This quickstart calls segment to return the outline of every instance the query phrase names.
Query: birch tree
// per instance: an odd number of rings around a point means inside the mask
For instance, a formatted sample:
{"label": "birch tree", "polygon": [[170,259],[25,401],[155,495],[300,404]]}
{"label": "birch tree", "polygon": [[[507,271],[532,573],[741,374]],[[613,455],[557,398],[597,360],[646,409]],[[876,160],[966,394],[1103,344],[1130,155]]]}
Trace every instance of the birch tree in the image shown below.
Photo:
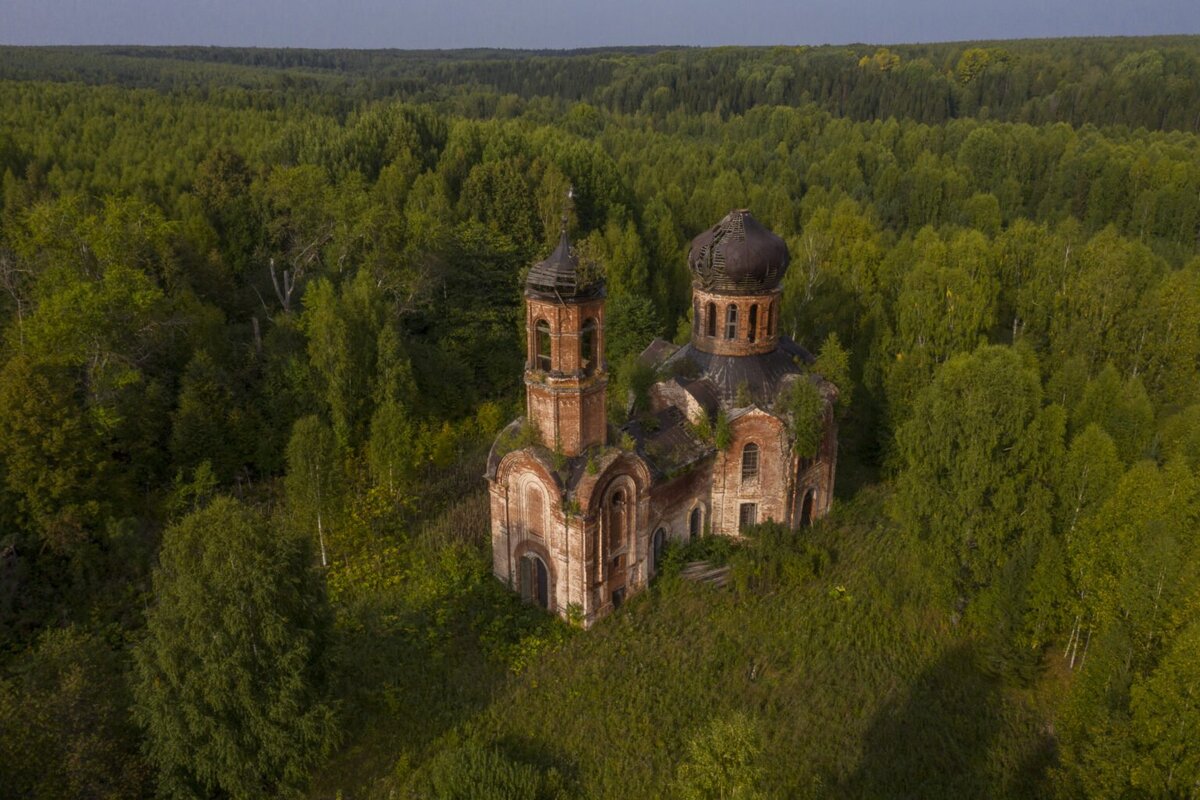
{"label": "birch tree", "polygon": [[285,480],[288,507],[299,529],[316,534],[322,566],[327,568],[329,561],[327,540],[330,527],[339,521],[344,511],[346,489],[342,471],[340,449],[332,430],[313,414],[296,421],[287,449],[287,474]]}

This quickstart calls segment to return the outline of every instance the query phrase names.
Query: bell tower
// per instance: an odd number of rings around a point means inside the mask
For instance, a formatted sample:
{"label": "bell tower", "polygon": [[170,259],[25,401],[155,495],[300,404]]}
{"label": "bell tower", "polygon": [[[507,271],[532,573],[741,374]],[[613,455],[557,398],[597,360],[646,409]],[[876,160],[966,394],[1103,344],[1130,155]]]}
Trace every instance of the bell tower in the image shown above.
{"label": "bell tower", "polygon": [[605,445],[607,433],[605,339],[605,292],[603,278],[597,263],[582,262],[570,242],[564,217],[559,243],[549,257],[531,267],[525,285],[527,336],[527,355],[525,378],[527,399],[526,418],[534,424],[544,445],[569,457],[577,456],[593,445]]}

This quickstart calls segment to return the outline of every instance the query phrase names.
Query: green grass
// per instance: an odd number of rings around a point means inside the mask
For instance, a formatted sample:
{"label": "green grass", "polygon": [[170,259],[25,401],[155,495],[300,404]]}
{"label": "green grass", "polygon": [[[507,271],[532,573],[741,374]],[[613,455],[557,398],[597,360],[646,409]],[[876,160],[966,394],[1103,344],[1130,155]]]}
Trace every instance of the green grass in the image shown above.
{"label": "green grass", "polygon": [[[526,605],[492,578],[487,548],[488,510],[486,495],[479,486],[483,455],[477,453],[432,478],[426,494],[436,512],[413,523],[410,531],[395,531],[331,567],[327,580],[336,614],[336,676],[346,736],[338,755],[313,775],[313,796],[373,797],[375,785],[392,773],[396,764],[420,763],[432,756],[431,744],[487,707],[527,655],[562,638],[568,630],[555,619]],[[473,492],[460,492],[469,477]]]}
{"label": "green grass", "polygon": [[[562,772],[573,796],[646,798],[666,796],[689,741],[714,720],[745,711],[760,735],[760,788],[768,797],[1014,797],[1035,795],[1051,750],[1047,727],[1049,690],[1013,688],[983,671],[973,641],[951,626],[920,553],[885,523],[880,492],[869,488],[799,540],[801,548],[773,538],[732,552],[733,576],[728,589],[696,584],[669,575],[585,634],[567,634],[563,626],[520,606],[490,578],[477,546],[436,547],[428,540],[363,570],[381,576],[376,601],[341,605],[348,682],[358,688],[350,743],[317,783],[319,795],[403,796],[407,779],[440,748],[471,737],[500,747],[515,759]],[[392,601],[401,612],[379,616]]]}

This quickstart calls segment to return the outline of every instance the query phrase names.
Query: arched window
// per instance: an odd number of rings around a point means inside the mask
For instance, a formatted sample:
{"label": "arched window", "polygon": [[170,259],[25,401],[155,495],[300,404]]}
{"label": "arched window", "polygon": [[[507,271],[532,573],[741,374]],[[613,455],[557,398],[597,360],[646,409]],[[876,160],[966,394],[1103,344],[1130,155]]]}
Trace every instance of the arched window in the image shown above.
{"label": "arched window", "polygon": [[526,491],[525,512],[525,528],[532,535],[540,537],[544,536],[544,503],[542,493],[536,486],[529,486]]}
{"label": "arched window", "polygon": [[536,334],[535,338],[536,354],[535,365],[537,369],[548,372],[551,367],[551,335],[549,322],[540,319],[536,324]]}
{"label": "arched window", "polygon": [[766,322],[767,336],[769,337],[774,335],[774,312],[773,314],[774,303],[772,302],[767,305],[765,313],[766,315]]}
{"label": "arched window", "polygon": [[758,313],[758,308],[757,304],[750,306],[748,322],[748,340],[752,343],[756,341],[757,335]]}
{"label": "arched window", "polygon": [[747,443],[744,447],[742,452],[741,475],[743,482],[757,480],[759,473],[759,457],[760,453],[759,446],[754,443]]}
{"label": "arched window", "polygon": [[610,550],[616,550],[624,546],[625,530],[626,499],[624,490],[617,490],[611,497],[609,505],[609,526],[608,534]]}
{"label": "arched window", "polygon": [[594,373],[598,365],[598,346],[599,342],[596,323],[594,319],[588,319],[584,324],[581,330],[580,343],[580,368],[586,376]]}
{"label": "arched window", "polygon": [[730,305],[727,310],[726,319],[725,338],[731,340],[736,338],[738,318],[738,310],[736,305]]}
{"label": "arched window", "polygon": [[702,509],[698,506],[691,511],[689,519],[689,533],[690,539],[694,540],[699,538],[703,532],[702,525]]}
{"label": "arched window", "polygon": [[657,573],[661,563],[661,559],[666,539],[666,533],[665,529],[660,527],[653,534],[651,546],[651,556],[652,572]]}
{"label": "arched window", "polygon": [[715,303],[708,302],[706,312],[706,325],[707,337],[716,338],[717,312]]}

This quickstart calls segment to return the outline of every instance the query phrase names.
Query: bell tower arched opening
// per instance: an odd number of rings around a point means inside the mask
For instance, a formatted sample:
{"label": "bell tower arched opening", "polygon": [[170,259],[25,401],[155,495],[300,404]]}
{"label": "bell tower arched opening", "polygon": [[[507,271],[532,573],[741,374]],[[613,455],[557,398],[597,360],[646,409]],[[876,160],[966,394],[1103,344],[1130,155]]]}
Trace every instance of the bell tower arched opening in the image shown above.
{"label": "bell tower arched opening", "polygon": [[536,321],[535,330],[534,345],[535,351],[534,368],[543,372],[549,372],[552,367],[552,341],[550,324],[545,319]]}
{"label": "bell tower arched opening", "polygon": [[591,376],[596,372],[599,362],[599,332],[595,319],[589,317],[581,327],[579,353],[580,371],[586,376]]}

